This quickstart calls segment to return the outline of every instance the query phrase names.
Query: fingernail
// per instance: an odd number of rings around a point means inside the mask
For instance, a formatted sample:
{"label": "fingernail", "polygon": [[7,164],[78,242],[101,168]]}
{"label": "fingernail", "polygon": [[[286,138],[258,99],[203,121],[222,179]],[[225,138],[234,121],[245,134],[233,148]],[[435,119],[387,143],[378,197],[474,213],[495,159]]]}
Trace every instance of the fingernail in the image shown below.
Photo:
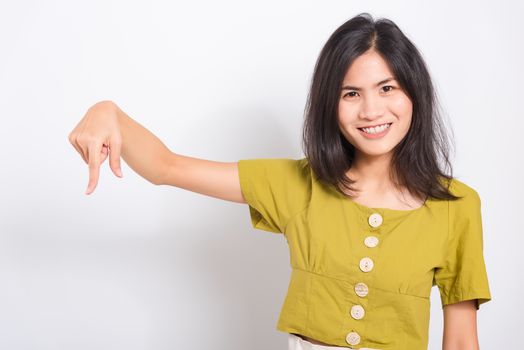
{"label": "fingernail", "polygon": [[123,175],[121,170],[120,167],[117,171],[119,177],[123,177]]}

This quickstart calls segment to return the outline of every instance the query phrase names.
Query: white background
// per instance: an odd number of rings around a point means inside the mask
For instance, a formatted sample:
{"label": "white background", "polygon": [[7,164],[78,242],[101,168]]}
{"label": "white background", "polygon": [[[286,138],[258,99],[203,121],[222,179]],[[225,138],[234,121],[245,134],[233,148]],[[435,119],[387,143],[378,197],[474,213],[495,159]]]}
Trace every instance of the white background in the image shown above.
{"label": "white background", "polygon": [[[66,137],[91,105],[106,98],[115,101],[123,110],[162,139],[169,148],[180,154],[221,161],[268,157],[302,158],[300,142],[304,106],[315,59],[328,37],[342,23],[362,11],[394,20],[424,55],[455,134],[454,176],[476,189],[481,195],[484,225],[484,252],[493,300],[482,306],[477,318],[481,349],[524,348],[522,333],[523,245],[523,109],[524,83],[523,6],[521,1],[460,2],[398,1],[269,1],[259,2],[237,1],[164,2],[158,1],[1,1],[0,8],[0,349],[128,349],[286,349],[286,335],[275,329],[290,274],[288,250],[283,236],[251,229],[246,205],[219,200],[173,187],[152,185],[123,164],[124,179],[116,179],[104,162],[99,187],[90,197],[84,194],[88,178],[87,168]],[[437,287],[432,288],[429,349],[441,349],[442,311]]]}

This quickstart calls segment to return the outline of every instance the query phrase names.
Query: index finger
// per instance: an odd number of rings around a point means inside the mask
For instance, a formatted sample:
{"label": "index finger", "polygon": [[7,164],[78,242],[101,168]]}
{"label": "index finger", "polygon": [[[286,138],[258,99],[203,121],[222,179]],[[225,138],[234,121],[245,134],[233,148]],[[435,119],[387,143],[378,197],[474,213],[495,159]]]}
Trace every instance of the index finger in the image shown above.
{"label": "index finger", "polygon": [[92,193],[96,187],[99,179],[100,165],[100,149],[102,146],[102,144],[91,144],[88,151],[89,182],[86,191],[87,196]]}

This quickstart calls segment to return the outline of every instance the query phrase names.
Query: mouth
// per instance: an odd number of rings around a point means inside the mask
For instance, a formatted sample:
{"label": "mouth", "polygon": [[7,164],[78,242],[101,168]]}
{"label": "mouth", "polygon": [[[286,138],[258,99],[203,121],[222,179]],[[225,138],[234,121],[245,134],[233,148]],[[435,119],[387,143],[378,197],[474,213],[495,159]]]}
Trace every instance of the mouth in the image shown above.
{"label": "mouth", "polygon": [[385,124],[380,124],[372,126],[358,128],[359,130],[370,133],[375,133],[380,132],[390,127],[392,123],[383,123]]}
{"label": "mouth", "polygon": [[359,130],[363,132],[363,134],[369,136],[373,138],[375,137],[379,137],[385,135],[388,131],[392,123],[383,123],[385,124],[380,124],[375,126],[358,128]]}

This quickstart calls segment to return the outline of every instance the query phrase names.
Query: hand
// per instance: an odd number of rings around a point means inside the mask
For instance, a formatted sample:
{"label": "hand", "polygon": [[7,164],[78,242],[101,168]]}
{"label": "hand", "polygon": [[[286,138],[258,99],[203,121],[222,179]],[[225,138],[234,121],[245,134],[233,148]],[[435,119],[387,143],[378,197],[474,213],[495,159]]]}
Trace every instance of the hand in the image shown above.
{"label": "hand", "polygon": [[119,108],[116,104],[110,101],[101,101],[90,107],[85,115],[69,135],[69,141],[78,152],[89,167],[89,182],[86,191],[87,195],[91,194],[97,186],[99,177],[100,165],[106,160],[109,154],[109,165],[114,174],[119,177],[123,176],[121,170],[120,163],[120,159],[122,143],[122,137],[118,119]]}

